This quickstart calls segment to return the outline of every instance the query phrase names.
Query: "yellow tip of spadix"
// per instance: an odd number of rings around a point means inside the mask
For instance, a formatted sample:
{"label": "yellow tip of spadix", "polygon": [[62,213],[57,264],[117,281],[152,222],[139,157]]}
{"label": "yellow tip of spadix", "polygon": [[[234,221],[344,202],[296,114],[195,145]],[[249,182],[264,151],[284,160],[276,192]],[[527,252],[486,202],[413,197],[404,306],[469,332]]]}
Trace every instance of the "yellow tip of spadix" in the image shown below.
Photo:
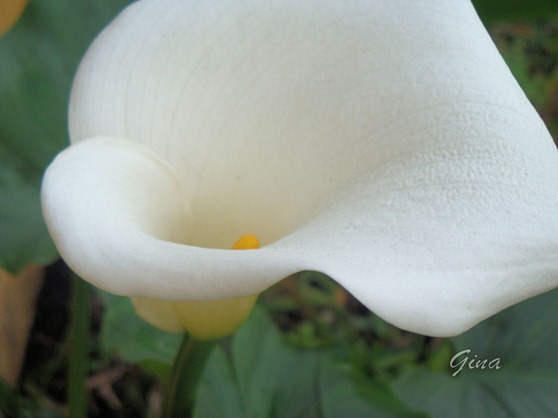
{"label": "yellow tip of spadix", "polygon": [[257,237],[251,234],[244,234],[236,241],[232,248],[234,250],[240,250],[259,249],[260,245],[259,241]]}

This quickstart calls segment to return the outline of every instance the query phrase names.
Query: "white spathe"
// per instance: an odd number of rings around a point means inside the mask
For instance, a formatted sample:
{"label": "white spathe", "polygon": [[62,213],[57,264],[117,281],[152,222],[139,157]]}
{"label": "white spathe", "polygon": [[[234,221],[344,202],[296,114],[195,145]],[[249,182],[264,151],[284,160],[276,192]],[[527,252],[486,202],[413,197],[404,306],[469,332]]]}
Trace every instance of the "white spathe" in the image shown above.
{"label": "white spathe", "polygon": [[[99,287],[123,295],[174,300],[205,300],[233,298],[256,294],[289,275],[302,270],[320,270],[340,283],[376,314],[404,329],[433,336],[455,335],[512,304],[558,286],[558,153],[546,128],[511,75],[468,0],[354,0],[350,1],[296,0],[141,0],[129,7],[99,35],[82,62],[73,87],[70,110],[71,146],[56,158],[45,174],[42,193],[45,219],[62,256],[79,275]],[[244,233],[257,234],[264,248],[250,251],[226,250]]]}

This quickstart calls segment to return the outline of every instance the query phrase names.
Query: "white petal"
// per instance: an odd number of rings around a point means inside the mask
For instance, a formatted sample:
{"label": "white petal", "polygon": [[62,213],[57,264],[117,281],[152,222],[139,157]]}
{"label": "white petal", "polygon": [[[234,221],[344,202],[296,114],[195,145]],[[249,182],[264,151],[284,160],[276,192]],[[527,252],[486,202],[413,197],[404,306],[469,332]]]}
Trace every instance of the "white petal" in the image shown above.
{"label": "white petal", "polygon": [[186,197],[180,183],[170,167],[142,145],[128,140],[106,137],[98,137],[81,142],[60,153],[45,172],[42,188],[43,214],[54,242],[69,266],[83,278],[108,291],[122,295],[147,297],[170,300],[209,300],[226,299],[257,294],[281,278],[301,269],[281,255],[262,250],[237,251],[202,248],[186,245],[191,228],[191,215]]}
{"label": "white petal", "polygon": [[[317,0],[235,0],[215,2],[142,0],[129,8],[101,34],[82,63],[73,91],[69,118],[73,143],[97,136],[117,137],[141,143],[154,152],[147,160],[168,162],[175,174],[159,163],[139,161],[146,151],[125,143],[126,153],[108,164],[97,140],[91,142],[91,150],[70,148],[66,163],[55,162],[57,174],[47,173],[44,190],[47,221],[63,254],[95,284],[119,293],[173,299],[203,299],[237,297],[256,293],[300,268],[322,270],[344,285],[369,308],[397,326],[429,335],[455,335],[507,306],[558,285],[558,155],[549,134],[508,71],[468,0],[418,2],[408,0],[332,2]],[[176,240],[164,236],[175,224],[176,204],[172,190],[179,181],[192,211],[187,238]],[[256,233],[267,247],[259,250],[236,252],[196,247],[228,248],[242,233]],[[76,162],[90,157],[96,155],[92,170],[107,171],[100,181]],[[143,164],[152,167],[154,183],[144,185]],[[131,185],[139,194],[117,199]],[[146,204],[138,222],[135,207]],[[88,203],[75,203],[86,193]]]}

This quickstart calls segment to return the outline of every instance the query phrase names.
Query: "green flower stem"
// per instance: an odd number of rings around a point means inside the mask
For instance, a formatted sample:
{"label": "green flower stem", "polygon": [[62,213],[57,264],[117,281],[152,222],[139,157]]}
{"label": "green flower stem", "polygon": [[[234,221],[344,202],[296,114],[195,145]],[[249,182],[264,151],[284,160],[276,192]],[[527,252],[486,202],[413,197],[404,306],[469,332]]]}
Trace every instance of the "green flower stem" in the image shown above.
{"label": "green flower stem", "polygon": [[164,401],[161,418],[192,418],[194,413],[198,385],[207,361],[217,341],[215,340],[200,341],[185,335],[182,343],[174,361],[172,372]]}
{"label": "green flower stem", "polygon": [[69,415],[73,418],[87,418],[87,388],[86,383],[89,364],[89,352],[90,346],[91,288],[89,284],[74,274],[71,306],[70,345],[68,397]]}

